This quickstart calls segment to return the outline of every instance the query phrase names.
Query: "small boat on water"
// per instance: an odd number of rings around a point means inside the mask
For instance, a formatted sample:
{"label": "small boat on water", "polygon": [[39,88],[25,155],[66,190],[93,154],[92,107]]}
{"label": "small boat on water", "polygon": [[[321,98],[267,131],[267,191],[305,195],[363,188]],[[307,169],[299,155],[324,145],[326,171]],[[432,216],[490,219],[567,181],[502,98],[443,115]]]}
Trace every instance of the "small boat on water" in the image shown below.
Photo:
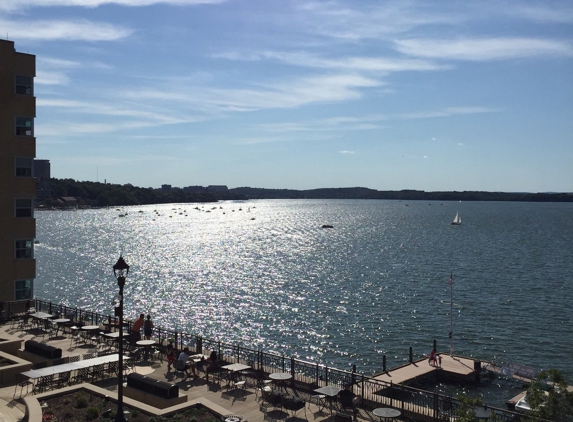
{"label": "small boat on water", "polygon": [[461,225],[461,218],[459,214],[459,212],[457,212],[455,217],[454,219],[451,223],[451,225]]}
{"label": "small boat on water", "polygon": [[329,225],[326,224],[322,225],[322,227],[323,229],[328,228],[333,228],[333,225]]}

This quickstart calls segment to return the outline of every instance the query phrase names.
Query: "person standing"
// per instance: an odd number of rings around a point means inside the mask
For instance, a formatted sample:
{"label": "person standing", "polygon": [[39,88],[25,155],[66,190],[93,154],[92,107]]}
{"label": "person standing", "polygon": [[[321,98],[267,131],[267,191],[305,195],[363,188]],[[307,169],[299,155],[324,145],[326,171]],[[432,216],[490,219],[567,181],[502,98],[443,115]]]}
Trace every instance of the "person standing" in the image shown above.
{"label": "person standing", "polygon": [[144,323],[144,335],[146,340],[150,340],[152,335],[153,326],[154,326],[150,316],[148,313],[147,318]]}
{"label": "person standing", "polygon": [[166,348],[166,355],[168,363],[167,367],[168,371],[172,369],[171,368],[175,359],[175,349],[173,344],[174,340],[174,339],[171,338]]}
{"label": "person standing", "polygon": [[136,341],[141,340],[141,332],[140,334],[141,329],[144,324],[145,320],[145,316],[144,314],[140,314],[140,316],[134,323],[131,329],[133,339]]}

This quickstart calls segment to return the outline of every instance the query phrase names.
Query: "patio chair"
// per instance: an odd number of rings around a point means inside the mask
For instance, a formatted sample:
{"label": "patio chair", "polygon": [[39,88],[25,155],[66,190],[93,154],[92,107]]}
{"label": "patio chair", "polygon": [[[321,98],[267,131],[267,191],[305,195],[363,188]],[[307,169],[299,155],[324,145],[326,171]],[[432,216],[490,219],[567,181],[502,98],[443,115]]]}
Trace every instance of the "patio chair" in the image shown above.
{"label": "patio chair", "polygon": [[186,363],[181,360],[176,359],[173,363],[173,367],[175,371],[175,376],[176,378],[178,374],[181,374],[183,378],[187,378],[186,367]]}
{"label": "patio chair", "polygon": [[327,402],[326,395],[318,394],[314,395],[311,395],[308,401],[308,408],[312,404],[316,405],[318,409],[318,413],[321,413],[327,406]]}
{"label": "patio chair", "polygon": [[305,419],[307,419],[306,414],[306,402],[302,399],[297,397],[291,396],[284,396],[282,403],[283,408],[291,412],[291,416],[294,418],[298,412],[304,409],[305,413]]}
{"label": "patio chair", "polygon": [[90,371],[89,368],[79,368],[76,372],[75,376],[70,380],[70,385],[75,384],[79,384],[84,382],[89,379],[90,375]]}
{"label": "patio chair", "polygon": [[69,386],[70,382],[71,375],[71,371],[67,372],[60,373],[58,378],[56,381],[56,388],[61,388]]}
{"label": "patio chair", "polygon": [[80,332],[80,328],[76,326],[72,326],[71,329],[71,339],[70,348],[72,348],[76,347],[81,343],[82,343],[84,339]]}
{"label": "patio chair", "polygon": [[19,398],[23,397],[22,396],[23,389],[25,386],[27,390],[26,394],[28,394],[30,385],[31,386],[34,387],[34,383],[30,379],[26,379],[26,380],[21,381],[16,384],[14,393],[13,398],[15,398],[16,392],[18,387],[20,387],[20,393]]}
{"label": "patio chair", "polygon": [[35,392],[41,393],[50,389],[54,384],[54,375],[52,374],[53,375],[49,375],[41,377],[40,378],[35,386],[34,391]]}

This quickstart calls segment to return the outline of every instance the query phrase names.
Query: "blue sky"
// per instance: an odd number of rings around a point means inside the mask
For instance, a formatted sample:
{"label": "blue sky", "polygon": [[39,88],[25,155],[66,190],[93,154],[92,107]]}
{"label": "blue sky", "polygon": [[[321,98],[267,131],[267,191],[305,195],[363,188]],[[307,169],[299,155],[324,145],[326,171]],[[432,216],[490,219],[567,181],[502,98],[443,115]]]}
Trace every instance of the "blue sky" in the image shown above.
{"label": "blue sky", "polygon": [[454,1],[152,0],[0,0],[0,33],[15,42],[16,50],[37,55],[37,76],[35,80],[37,157],[51,160],[52,176],[149,187],[224,184],[231,188],[241,186],[302,189],[360,186],[383,190],[573,191],[573,3],[569,1]]}

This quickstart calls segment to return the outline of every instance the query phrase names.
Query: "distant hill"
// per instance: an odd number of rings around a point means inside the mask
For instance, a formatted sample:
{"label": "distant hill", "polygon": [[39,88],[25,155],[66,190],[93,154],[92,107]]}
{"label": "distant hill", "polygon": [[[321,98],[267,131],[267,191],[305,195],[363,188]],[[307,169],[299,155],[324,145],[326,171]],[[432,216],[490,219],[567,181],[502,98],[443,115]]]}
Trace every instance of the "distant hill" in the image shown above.
{"label": "distant hill", "polygon": [[130,184],[123,185],[94,182],[81,182],[70,179],[59,179],[51,178],[50,183],[50,196],[39,204],[48,207],[58,206],[60,199],[64,197],[74,197],[79,207],[96,207],[175,203],[215,202],[221,200],[230,200],[235,199],[243,200],[248,198],[236,193],[226,192],[186,192],[181,189],[174,189],[165,193],[158,189],[136,187]]}
{"label": "distant hill", "polygon": [[427,192],[415,190],[383,191],[360,187],[346,188],[329,188],[306,190],[270,189],[241,187],[228,190],[250,199],[378,199],[407,200],[472,201],[513,201],[536,202],[573,202],[573,194],[569,193],[517,193],[470,191]]}
{"label": "distant hill", "polygon": [[159,189],[136,187],[130,184],[120,185],[86,181],[81,182],[70,179],[58,179],[52,178],[50,182],[51,195],[40,203],[47,207],[56,206],[63,197],[74,197],[79,207],[95,207],[174,203],[215,202],[221,200],[274,199],[380,199],[403,200],[476,201],[516,201],[539,202],[573,202],[573,193],[513,193],[472,191],[454,192],[428,192],[415,190],[381,191],[362,187],[342,188],[327,188],[306,190],[272,189],[242,187],[230,189],[225,192],[186,192],[181,189],[174,189],[168,192],[163,192]]}

